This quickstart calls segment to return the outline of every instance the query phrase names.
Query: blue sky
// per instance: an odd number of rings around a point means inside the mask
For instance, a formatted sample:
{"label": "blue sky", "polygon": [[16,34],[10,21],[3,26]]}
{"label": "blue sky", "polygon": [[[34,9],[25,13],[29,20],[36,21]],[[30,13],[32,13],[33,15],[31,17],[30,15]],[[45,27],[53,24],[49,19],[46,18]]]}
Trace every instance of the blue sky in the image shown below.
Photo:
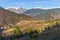
{"label": "blue sky", "polygon": [[17,7],[30,8],[38,7],[47,8],[53,8],[57,7],[55,8],[60,7],[60,0],[0,0],[0,6],[4,8],[11,7]]}

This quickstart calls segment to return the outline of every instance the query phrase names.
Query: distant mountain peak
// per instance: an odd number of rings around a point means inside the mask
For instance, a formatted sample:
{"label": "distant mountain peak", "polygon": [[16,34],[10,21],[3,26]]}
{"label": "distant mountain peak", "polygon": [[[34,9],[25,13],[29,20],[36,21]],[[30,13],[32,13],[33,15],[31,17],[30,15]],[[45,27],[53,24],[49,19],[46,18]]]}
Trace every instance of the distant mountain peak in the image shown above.
{"label": "distant mountain peak", "polygon": [[7,9],[18,9],[20,7],[6,7],[8,8],[4,8]]}
{"label": "distant mountain peak", "polygon": [[45,9],[43,10],[47,9],[48,9],[48,8],[36,7],[32,8],[35,9]]}
{"label": "distant mountain peak", "polygon": [[5,9],[11,8],[18,9],[19,8],[23,8],[21,7],[8,7]]}
{"label": "distant mountain peak", "polygon": [[19,7],[7,7],[9,8],[4,8],[10,11],[12,11],[20,14],[28,9],[20,7]]}

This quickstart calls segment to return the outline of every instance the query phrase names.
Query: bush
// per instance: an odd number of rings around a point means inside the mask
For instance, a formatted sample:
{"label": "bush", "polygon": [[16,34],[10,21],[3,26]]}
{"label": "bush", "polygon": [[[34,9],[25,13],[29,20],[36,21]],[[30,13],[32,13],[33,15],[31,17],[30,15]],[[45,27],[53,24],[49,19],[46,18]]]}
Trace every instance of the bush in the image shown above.
{"label": "bush", "polygon": [[36,29],[39,33],[43,32],[43,28],[38,28]]}
{"label": "bush", "polygon": [[14,36],[21,35],[22,35],[22,31],[21,31],[19,26],[14,26],[14,32],[13,30],[14,35],[13,33]]}

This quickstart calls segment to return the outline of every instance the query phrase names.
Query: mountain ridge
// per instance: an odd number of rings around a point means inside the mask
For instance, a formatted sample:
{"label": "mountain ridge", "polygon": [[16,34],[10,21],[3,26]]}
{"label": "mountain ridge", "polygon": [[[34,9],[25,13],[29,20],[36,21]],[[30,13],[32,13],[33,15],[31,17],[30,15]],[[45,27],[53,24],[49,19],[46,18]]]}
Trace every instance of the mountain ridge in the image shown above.
{"label": "mountain ridge", "polygon": [[22,14],[18,14],[14,12],[10,11],[7,10],[1,7],[0,8],[0,25],[4,25],[15,24],[18,22],[19,22],[23,20],[27,20],[27,21],[31,20],[35,20],[35,19],[27,15]]}

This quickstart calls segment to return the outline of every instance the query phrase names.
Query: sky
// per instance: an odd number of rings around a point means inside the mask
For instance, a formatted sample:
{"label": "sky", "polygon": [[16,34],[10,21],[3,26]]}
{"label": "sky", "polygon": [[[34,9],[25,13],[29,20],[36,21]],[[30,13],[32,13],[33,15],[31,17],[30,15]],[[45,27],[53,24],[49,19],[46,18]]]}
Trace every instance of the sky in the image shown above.
{"label": "sky", "polygon": [[60,0],[0,0],[0,7],[6,8],[9,7],[16,7],[29,8],[60,8]]}

